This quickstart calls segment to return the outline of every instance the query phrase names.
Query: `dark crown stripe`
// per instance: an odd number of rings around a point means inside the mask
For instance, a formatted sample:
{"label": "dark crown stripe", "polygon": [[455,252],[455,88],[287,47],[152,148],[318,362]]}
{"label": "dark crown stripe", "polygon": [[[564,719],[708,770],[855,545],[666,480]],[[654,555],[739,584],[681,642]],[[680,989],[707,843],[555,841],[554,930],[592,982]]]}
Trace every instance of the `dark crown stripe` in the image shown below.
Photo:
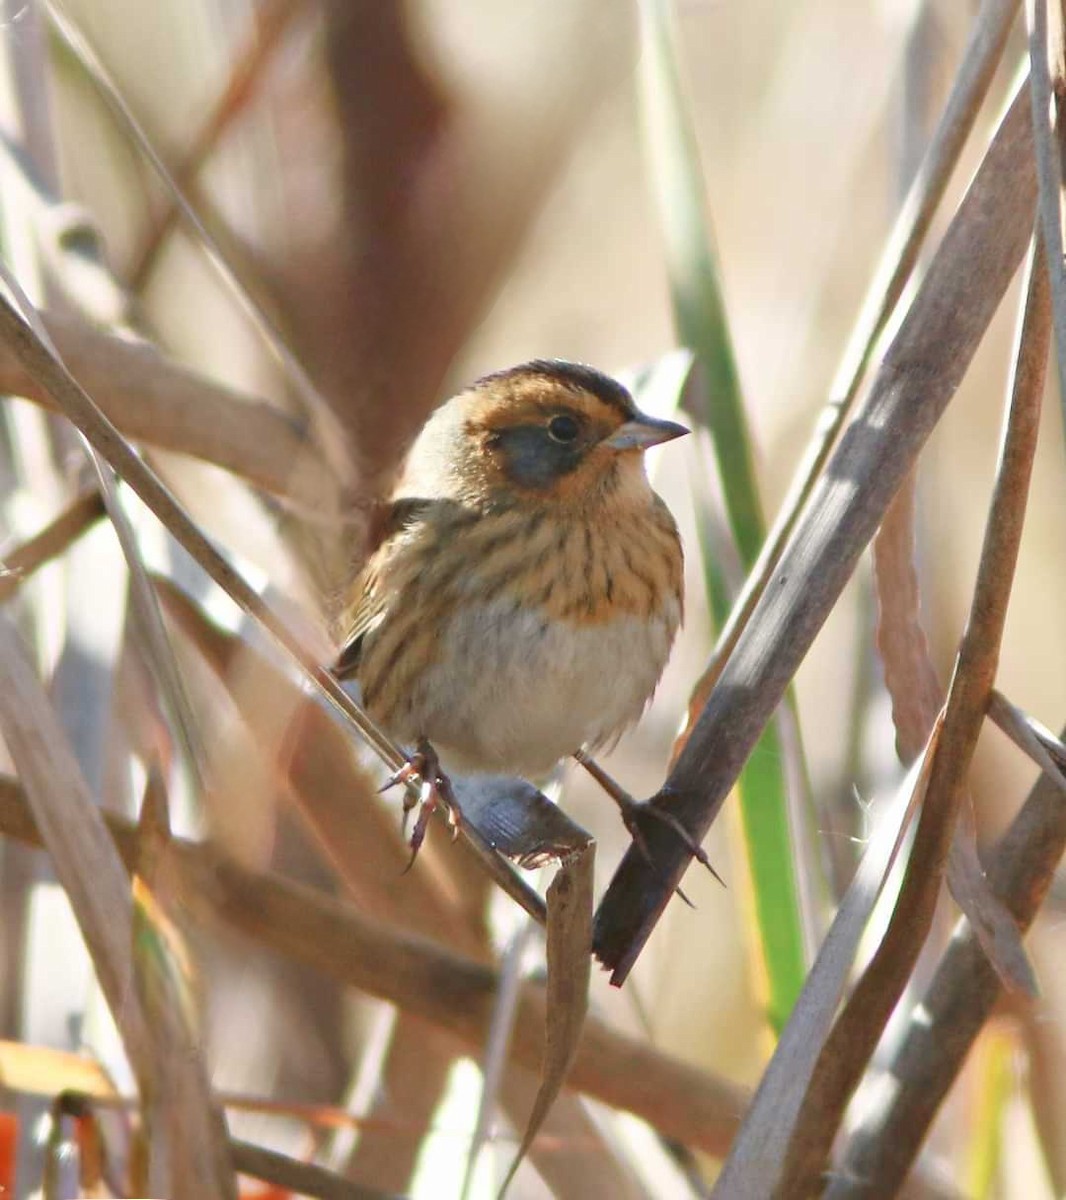
{"label": "dark crown stripe", "polygon": [[614,379],[590,366],[562,360],[536,359],[521,365],[496,372],[480,378],[474,385],[475,389],[524,377],[535,376],[574,390],[582,390],[596,397],[628,417],[634,410],[634,403],[628,391]]}

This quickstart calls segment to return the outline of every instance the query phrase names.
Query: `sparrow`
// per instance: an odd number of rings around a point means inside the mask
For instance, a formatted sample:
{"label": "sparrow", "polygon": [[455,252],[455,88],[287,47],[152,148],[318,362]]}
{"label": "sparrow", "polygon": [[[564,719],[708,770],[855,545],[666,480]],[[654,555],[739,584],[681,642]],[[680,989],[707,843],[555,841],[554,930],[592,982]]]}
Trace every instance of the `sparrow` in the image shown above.
{"label": "sparrow", "polygon": [[[567,755],[589,764],[588,753],[610,746],[639,719],[661,676],[683,616],[683,552],[675,520],[647,480],[644,451],[689,432],[683,425],[642,414],[622,384],[590,367],[563,361],[537,360],[486,376],[435,410],[411,449],[402,477],[376,531],[376,546],[352,584],[339,618],[343,647],[333,669],[340,679],[357,681],[368,713],[396,740],[417,750],[391,782],[420,777],[423,803],[410,844],[416,854],[432,809],[443,804],[454,827],[459,817],[446,772],[512,774],[541,780]],[[635,802],[617,790],[629,826]]]}

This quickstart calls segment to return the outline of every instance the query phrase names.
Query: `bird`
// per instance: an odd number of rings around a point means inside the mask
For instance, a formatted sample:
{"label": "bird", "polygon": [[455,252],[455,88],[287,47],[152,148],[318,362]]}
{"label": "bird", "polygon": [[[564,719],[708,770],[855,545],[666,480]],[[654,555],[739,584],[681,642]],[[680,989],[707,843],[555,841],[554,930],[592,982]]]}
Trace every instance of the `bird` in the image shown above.
{"label": "bird", "polygon": [[[568,755],[588,765],[592,753],[611,746],[639,719],[660,679],[683,617],[683,551],[676,521],[647,478],[644,451],[689,433],[684,425],[642,413],[623,384],[590,366],[559,360],[538,359],[484,376],[434,411],[410,450],[397,487],[375,522],[370,555],[342,599],[339,621],[341,648],[333,669],[340,680],[357,682],[368,714],[399,742],[416,750],[390,783],[420,778],[423,804],[410,841],[413,862],[433,810],[443,804],[454,830],[461,819],[448,774],[507,774],[542,780]],[[635,830],[638,803],[614,785],[627,826]]]}

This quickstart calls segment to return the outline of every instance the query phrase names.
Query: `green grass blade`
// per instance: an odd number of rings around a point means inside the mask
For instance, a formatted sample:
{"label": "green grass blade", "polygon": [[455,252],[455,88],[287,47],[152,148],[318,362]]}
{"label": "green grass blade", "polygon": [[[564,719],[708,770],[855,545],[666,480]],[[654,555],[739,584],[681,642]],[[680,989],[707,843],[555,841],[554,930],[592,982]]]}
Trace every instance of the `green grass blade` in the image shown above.
{"label": "green grass blade", "polygon": [[[712,440],[729,526],[745,570],[751,570],[765,534],[740,384],[714,253],[697,147],[682,88],[669,0],[640,0],[642,101],[653,185],[659,209],[678,339],[696,355],[704,383],[697,417],[706,425]],[[759,949],[767,986],[769,1019],[776,1031],[782,1027],[804,982],[806,959],[788,810],[788,800],[780,737],[774,724],[768,727],[739,780],[742,831],[752,885]],[[714,622],[721,628],[729,612],[721,588],[708,588]]]}

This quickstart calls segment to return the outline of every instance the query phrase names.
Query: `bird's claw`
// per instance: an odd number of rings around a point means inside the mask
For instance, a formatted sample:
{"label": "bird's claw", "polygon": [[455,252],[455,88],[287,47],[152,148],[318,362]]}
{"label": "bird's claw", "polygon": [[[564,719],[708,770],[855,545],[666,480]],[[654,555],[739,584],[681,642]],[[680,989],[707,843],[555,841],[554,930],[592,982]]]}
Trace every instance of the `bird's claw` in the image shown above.
{"label": "bird's claw", "polygon": [[462,816],[449,778],[442,770],[435,750],[426,739],[419,742],[416,750],[400,768],[391,775],[381,790],[385,791],[398,784],[409,784],[418,778],[420,785],[417,796],[406,788],[403,803],[403,829],[405,836],[410,813],[418,807],[418,814],[408,844],[412,854],[403,873],[411,869],[425,838],[430,819],[438,809],[444,809],[453,841],[458,837]]}
{"label": "bird's claw", "polygon": [[[600,785],[619,807],[623,822],[633,841],[650,866],[655,865],[640,824],[641,819],[647,814],[667,824],[681,840],[695,860],[702,865],[724,886],[724,882],[714,868],[704,850],[677,818],[650,802],[638,802],[609,775],[582,749],[572,755]],[[675,890],[685,903],[692,907],[692,903],[678,886]]]}
{"label": "bird's claw", "polygon": [[399,784],[405,784],[416,778],[420,778],[424,766],[423,757],[420,753],[416,752],[400,767],[390,775],[378,790],[378,794],[382,794]]}
{"label": "bird's claw", "polygon": [[[623,821],[635,844],[649,863],[654,865],[651,855],[639,823],[644,816],[651,816],[667,825],[681,840],[693,858],[709,871],[716,880],[725,887],[724,881],[713,866],[708,856],[702,847],[675,816],[657,807],[651,802],[639,802],[631,799],[626,803],[621,803]],[[682,898],[691,905],[690,901],[682,893]]]}

